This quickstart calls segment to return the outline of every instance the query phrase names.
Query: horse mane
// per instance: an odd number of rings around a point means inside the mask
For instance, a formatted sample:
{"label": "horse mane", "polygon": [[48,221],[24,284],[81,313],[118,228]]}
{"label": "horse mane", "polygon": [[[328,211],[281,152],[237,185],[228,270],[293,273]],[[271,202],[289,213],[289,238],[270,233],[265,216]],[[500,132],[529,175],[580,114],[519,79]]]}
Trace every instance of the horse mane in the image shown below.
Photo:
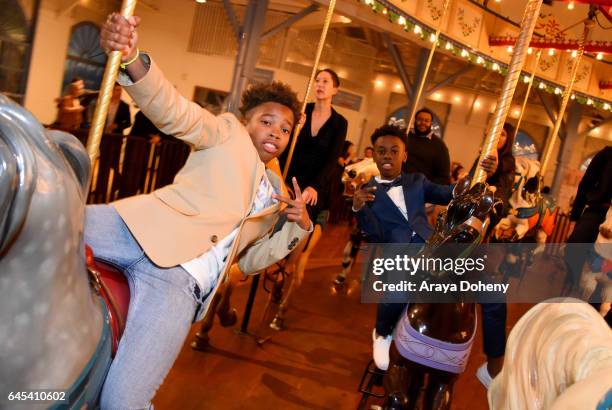
{"label": "horse mane", "polygon": [[[548,409],[554,406],[556,401],[567,390],[567,394],[575,395],[597,401],[602,398],[609,388],[609,380],[601,374],[612,374],[612,331],[600,315],[589,305],[577,299],[569,298],[560,298],[538,304],[525,314],[512,330],[508,339],[503,369],[493,382],[488,393],[489,406],[493,409]],[[574,385],[587,387],[570,389]],[[583,402],[586,408],[596,408]]]}
{"label": "horse mane", "polygon": [[25,130],[17,120],[20,116],[18,110],[23,110],[8,98],[0,94],[0,166],[5,171],[0,174],[0,257],[6,252],[24,224],[35,187],[37,176],[37,168],[34,154],[25,135]]}

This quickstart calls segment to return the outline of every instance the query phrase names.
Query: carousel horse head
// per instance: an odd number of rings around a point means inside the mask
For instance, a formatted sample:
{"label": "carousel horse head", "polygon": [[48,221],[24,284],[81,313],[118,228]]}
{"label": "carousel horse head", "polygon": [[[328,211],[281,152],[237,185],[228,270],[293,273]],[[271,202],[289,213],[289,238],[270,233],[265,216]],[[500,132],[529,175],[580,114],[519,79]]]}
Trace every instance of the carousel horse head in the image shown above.
{"label": "carousel horse head", "polygon": [[467,177],[458,181],[453,190],[453,197],[446,210],[439,215],[432,238],[428,242],[430,246],[451,243],[476,244],[481,242],[492,212],[496,212],[499,201],[495,198],[494,191],[489,188],[486,183],[477,183],[471,186],[471,180]]}
{"label": "carousel horse head", "polygon": [[612,400],[611,377],[612,371],[612,331],[602,317],[589,305],[577,299],[566,298],[546,301],[535,306],[522,317],[512,330],[508,339],[503,369],[493,382],[488,392],[488,400],[490,408],[504,410],[559,409],[606,409]]}
{"label": "carousel horse head", "polygon": [[379,175],[379,171],[376,164],[372,158],[364,158],[363,160],[345,167],[342,177],[342,181],[344,185],[344,195],[348,196],[352,196],[356,190],[358,190],[361,186],[365,184],[372,178]]}
{"label": "carousel horse head", "polygon": [[496,228],[496,237],[501,240],[503,233],[513,229],[512,241],[522,240],[528,233],[533,233],[537,243],[544,243],[546,239],[552,232],[556,215],[556,205],[550,197],[544,197],[541,193],[540,163],[522,156],[516,158],[516,169],[514,189],[509,201],[511,208],[507,217],[501,219]]}
{"label": "carousel horse head", "polygon": [[82,144],[70,134],[45,130],[33,115],[4,96],[0,94],[0,363],[0,390],[65,389],[79,376],[95,350],[103,328],[103,311],[99,300],[93,296],[89,286],[82,241],[84,210],[90,175],[90,163]]}

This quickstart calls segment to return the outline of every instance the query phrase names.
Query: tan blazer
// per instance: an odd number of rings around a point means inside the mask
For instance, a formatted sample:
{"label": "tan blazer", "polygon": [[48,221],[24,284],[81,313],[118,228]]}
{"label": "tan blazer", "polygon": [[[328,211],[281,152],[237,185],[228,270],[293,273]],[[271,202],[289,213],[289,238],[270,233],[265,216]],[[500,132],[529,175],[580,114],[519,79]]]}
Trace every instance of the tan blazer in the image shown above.
{"label": "tan blazer", "polygon": [[136,196],[114,202],[114,206],[148,257],[159,267],[172,267],[198,257],[239,226],[240,230],[228,257],[227,269],[238,255],[240,269],[245,273],[254,273],[285,257],[308,232],[300,228],[296,223],[288,222],[272,236],[272,230],[279,217],[280,204],[269,207],[256,214],[247,217],[264,172],[266,172],[271,183],[280,192],[287,193],[281,178],[273,172],[265,169],[245,128],[233,114],[227,113],[216,116],[180,95],[152,61],[147,75],[135,84],[122,74],[119,81],[149,119],[163,132],[174,136],[190,144],[193,149],[184,167],[178,172],[173,183],[150,194]]}

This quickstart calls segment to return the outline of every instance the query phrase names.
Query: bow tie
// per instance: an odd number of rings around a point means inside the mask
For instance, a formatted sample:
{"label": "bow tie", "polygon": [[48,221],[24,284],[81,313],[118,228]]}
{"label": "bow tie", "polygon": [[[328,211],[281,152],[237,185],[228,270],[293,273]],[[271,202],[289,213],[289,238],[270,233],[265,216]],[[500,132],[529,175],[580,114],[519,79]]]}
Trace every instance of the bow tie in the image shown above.
{"label": "bow tie", "polygon": [[396,177],[393,181],[389,182],[382,182],[378,183],[378,185],[383,192],[387,192],[393,187],[402,186],[402,184],[401,177]]}

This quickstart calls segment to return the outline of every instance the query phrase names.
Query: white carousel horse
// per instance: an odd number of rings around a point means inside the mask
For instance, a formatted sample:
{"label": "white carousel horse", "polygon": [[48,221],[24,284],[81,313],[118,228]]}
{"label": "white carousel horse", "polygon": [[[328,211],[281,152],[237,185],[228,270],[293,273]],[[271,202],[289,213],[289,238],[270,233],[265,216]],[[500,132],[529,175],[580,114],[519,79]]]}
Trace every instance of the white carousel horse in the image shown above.
{"label": "white carousel horse", "polygon": [[[90,161],[82,144],[70,134],[47,130],[26,110],[0,94],[0,393],[5,400],[9,391],[30,391],[40,389],[65,390],[66,397],[53,397],[54,401],[64,399],[68,407],[94,407],[111,360],[113,344],[109,322],[109,311],[96,292],[92,292],[87,271],[83,235],[84,208],[90,180]],[[29,403],[29,408],[47,408],[50,402]]]}
{"label": "white carousel horse", "polygon": [[342,181],[345,187],[344,192],[344,196],[352,196],[354,192],[373,177],[379,175],[379,171],[376,164],[372,158],[365,158],[360,161],[345,167],[342,177]]}
{"label": "white carousel horse", "polygon": [[589,305],[577,299],[555,299],[536,305],[523,316],[511,331],[507,345],[503,369],[493,382],[488,392],[488,401],[491,409],[500,410],[529,410],[552,409],[558,410],[585,409],[608,409],[612,404],[612,330],[598,313]]}

